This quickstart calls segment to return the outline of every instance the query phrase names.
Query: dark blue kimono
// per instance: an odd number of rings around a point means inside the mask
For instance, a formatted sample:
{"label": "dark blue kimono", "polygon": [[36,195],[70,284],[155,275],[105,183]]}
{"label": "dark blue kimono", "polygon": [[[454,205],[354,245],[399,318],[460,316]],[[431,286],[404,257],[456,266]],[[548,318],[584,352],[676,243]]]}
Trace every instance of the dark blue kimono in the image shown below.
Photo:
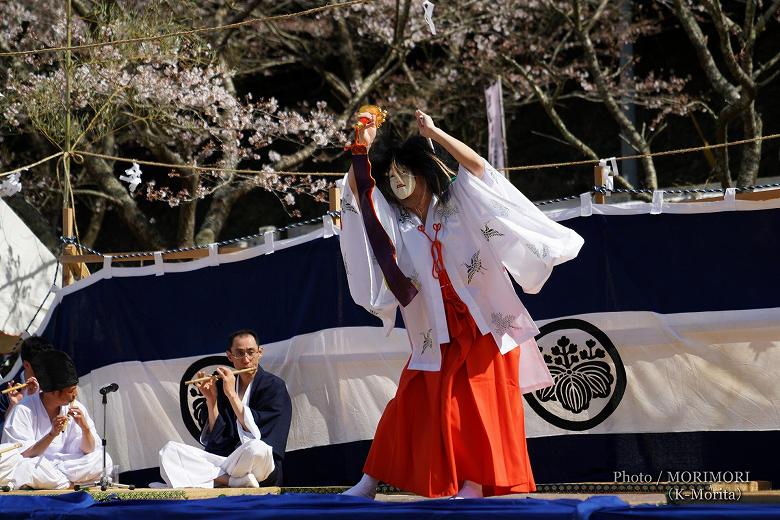
{"label": "dark blue kimono", "polygon": [[[261,433],[261,440],[272,447],[275,469],[267,479],[259,484],[263,486],[281,486],[283,480],[282,467],[291,421],[292,405],[285,383],[281,378],[258,367],[250,389],[250,393],[247,403],[255,422]],[[217,381],[217,405],[219,414],[211,432],[204,433],[201,439],[207,452],[226,457],[241,445],[236,422],[237,418],[222,388],[222,379]]]}

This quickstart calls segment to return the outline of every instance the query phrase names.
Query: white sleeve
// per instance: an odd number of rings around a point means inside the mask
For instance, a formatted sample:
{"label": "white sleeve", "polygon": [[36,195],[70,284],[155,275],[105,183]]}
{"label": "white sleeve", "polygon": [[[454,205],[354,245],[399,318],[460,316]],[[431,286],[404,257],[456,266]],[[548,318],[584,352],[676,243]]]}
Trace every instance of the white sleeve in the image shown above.
{"label": "white sleeve", "polygon": [[237,429],[239,436],[239,440],[242,445],[251,440],[261,440],[262,438],[261,432],[255,422],[254,417],[248,405],[244,404],[243,411],[244,409],[243,418],[248,430],[244,429],[240,421],[236,420]]}
{"label": "white sleeve", "polygon": [[537,293],[549,277],[554,266],[575,258],[585,241],[576,232],[551,220],[486,161],[482,179],[476,177],[461,165],[457,177],[452,186],[452,193],[464,213],[465,220],[464,224],[479,242],[485,243],[521,287],[525,293]]}
{"label": "white sleeve", "polygon": [[248,429],[244,429],[237,417],[236,424],[240,442],[241,445],[252,440],[261,440],[262,436],[260,430],[255,421],[253,413],[249,406],[249,400],[250,399],[253,382],[248,385],[242,398],[243,412],[243,421],[247,428]]}
{"label": "white sleeve", "polygon": [[[340,245],[350,291],[354,301],[382,320],[385,329],[388,333],[394,326],[398,302],[386,283],[381,269],[375,258],[364,226],[360,208],[345,175],[342,192]],[[377,187],[372,192],[373,203],[378,218],[396,249],[396,255],[400,254],[401,241],[399,239],[399,231],[394,212]]]}
{"label": "white sleeve", "polygon": [[35,436],[33,427],[31,410],[29,408],[17,405],[12,410],[6,419],[2,435],[2,442],[7,443],[22,443],[21,452],[26,450],[37,442]]}

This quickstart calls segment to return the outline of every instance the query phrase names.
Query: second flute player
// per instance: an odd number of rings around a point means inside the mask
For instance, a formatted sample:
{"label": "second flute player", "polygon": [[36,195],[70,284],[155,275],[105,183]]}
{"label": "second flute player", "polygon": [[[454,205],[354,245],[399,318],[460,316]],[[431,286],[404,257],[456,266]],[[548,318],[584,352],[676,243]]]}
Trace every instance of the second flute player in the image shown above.
{"label": "second flute player", "polygon": [[[72,360],[65,352],[49,350],[39,354],[34,361],[35,372],[39,379],[41,393],[29,396],[14,407],[6,422],[3,437],[7,441],[22,444],[20,458],[14,472],[13,479],[16,486],[37,489],[63,489],[71,487],[75,484],[91,481],[100,476],[102,469],[102,453],[97,449],[98,437],[93,422],[83,405],[76,400],[78,393],[78,376]],[[112,463],[109,457],[107,464],[110,472]]]}
{"label": "second flute player", "polygon": [[230,335],[226,352],[228,358],[235,368],[235,372],[225,367],[218,367],[218,378],[200,373],[195,380],[206,401],[208,420],[202,431],[200,440],[206,450],[171,441],[160,450],[160,464],[161,474],[168,485],[175,488],[186,487],[252,487],[281,485],[282,479],[282,466],[291,420],[291,401],[283,380],[263,370],[259,365],[264,350],[257,342],[257,335],[251,330],[241,330]]}

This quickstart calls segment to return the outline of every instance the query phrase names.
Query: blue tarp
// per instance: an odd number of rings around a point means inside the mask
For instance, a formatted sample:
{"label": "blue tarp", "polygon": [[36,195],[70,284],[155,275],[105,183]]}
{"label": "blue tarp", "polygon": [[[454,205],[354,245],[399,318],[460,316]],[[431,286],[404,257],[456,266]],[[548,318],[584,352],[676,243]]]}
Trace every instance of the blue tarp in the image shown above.
{"label": "blue tarp", "polygon": [[630,506],[615,496],[596,496],[583,501],[571,499],[542,500],[538,499],[424,500],[410,502],[379,502],[339,495],[295,494],[255,496],[246,495],[200,500],[133,500],[97,502],[86,492],[52,496],[0,496],[0,512],[3,520],[30,519],[107,518],[112,520],[158,518],[190,520],[219,518],[224,519],[250,515],[254,519],[286,519],[310,517],[319,520],[332,519],[363,519],[402,518],[406,520],[429,518],[485,519],[518,518],[526,519],[605,520],[651,518],[706,519],[720,518],[761,519],[780,517],[780,505],[745,504],[658,506]]}
{"label": "blue tarp", "polygon": [[309,518],[323,519],[396,518],[410,519],[446,516],[467,519],[502,518],[588,520],[594,512],[607,508],[625,507],[625,503],[613,496],[596,497],[583,501],[569,499],[547,500],[532,499],[424,500],[409,502],[378,502],[340,495],[294,494],[255,496],[246,495],[200,500],[144,500],[96,502],[87,493],[73,493],[55,497],[33,496],[12,496],[0,497],[0,510],[3,520],[26,519],[108,518],[112,520],[157,518],[194,520],[200,518],[212,520],[245,516],[250,510],[252,519]]}

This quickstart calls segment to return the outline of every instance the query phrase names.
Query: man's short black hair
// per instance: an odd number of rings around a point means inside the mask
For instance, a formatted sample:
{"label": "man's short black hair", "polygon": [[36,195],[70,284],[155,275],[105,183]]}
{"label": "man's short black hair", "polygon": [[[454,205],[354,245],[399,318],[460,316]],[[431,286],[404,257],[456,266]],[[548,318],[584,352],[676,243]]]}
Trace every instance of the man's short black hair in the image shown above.
{"label": "man's short black hair", "polygon": [[33,363],[36,357],[42,352],[50,350],[54,350],[54,346],[45,338],[38,336],[31,336],[31,337],[24,339],[20,347],[20,354],[22,361],[26,361],[30,363]]}
{"label": "man's short black hair", "polygon": [[233,342],[235,338],[248,335],[254,338],[255,342],[259,344],[257,333],[253,330],[249,329],[242,329],[237,331],[236,331],[229,335],[228,342],[226,350],[231,350]]}

